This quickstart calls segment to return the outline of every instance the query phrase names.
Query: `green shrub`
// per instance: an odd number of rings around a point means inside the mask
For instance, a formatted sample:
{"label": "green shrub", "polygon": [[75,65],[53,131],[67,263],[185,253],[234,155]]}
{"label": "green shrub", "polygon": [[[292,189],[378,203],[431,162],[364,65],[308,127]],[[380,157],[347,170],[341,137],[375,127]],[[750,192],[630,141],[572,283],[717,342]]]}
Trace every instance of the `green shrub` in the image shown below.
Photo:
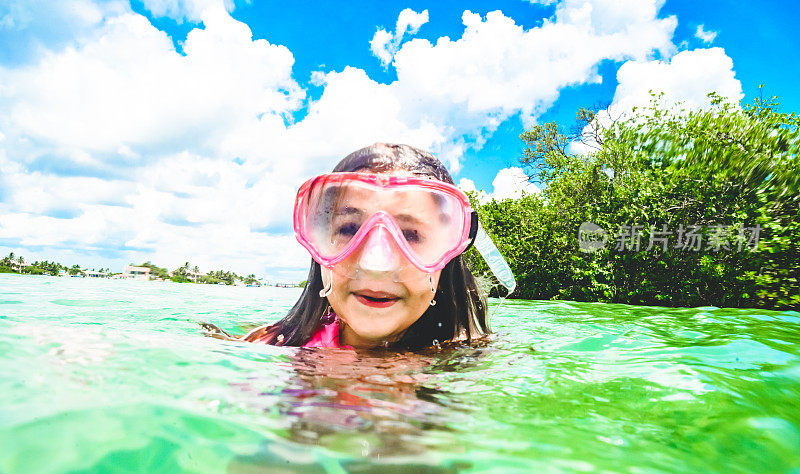
{"label": "green shrub", "polygon": [[[545,299],[551,298],[671,306],[715,305],[741,307],[800,308],[800,210],[800,170],[798,128],[800,120],[795,114],[778,113],[775,98],[740,107],[726,103],[712,94],[712,108],[689,112],[661,105],[657,95],[650,106],[603,127],[594,113],[582,109],[578,114],[580,135],[595,148],[588,154],[574,154],[569,151],[572,138],[562,133],[555,123],[535,125],[521,136],[526,145],[522,161],[531,179],[542,184],[543,193],[516,200],[493,201],[477,207],[483,224],[508,260],[519,282],[514,297]],[[594,222],[612,236],[624,225],[641,225],[641,246],[637,252],[609,244],[594,254],[579,251],[577,233],[582,222]],[[701,226],[702,250],[692,251],[675,248],[676,234],[665,251],[661,246],[646,248],[652,236],[650,225],[674,231],[696,224]],[[761,227],[757,249],[751,250],[733,235],[719,235],[719,249],[709,245],[717,236],[717,227],[728,229]],[[467,254],[468,264],[479,273],[487,270],[473,250]]]}

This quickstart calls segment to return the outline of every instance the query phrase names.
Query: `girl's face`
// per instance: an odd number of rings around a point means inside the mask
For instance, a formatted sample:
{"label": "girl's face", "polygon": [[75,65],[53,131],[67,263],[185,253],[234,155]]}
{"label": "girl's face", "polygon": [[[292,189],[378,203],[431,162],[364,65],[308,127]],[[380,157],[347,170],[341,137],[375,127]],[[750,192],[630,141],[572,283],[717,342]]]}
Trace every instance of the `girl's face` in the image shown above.
{"label": "girl's face", "polygon": [[[429,274],[418,269],[409,262],[392,239],[387,236],[379,236],[381,229],[375,228],[361,243],[357,249],[344,260],[334,266],[332,270],[322,268],[323,283],[326,287],[332,277],[332,291],[327,297],[329,303],[340,319],[345,323],[340,333],[341,342],[357,348],[370,348],[397,340],[429,307],[435,295],[431,288],[437,289],[441,270]],[[347,195],[349,209],[357,209],[366,216],[382,208],[394,215],[423,215],[437,212],[436,203],[431,199],[393,199],[389,202],[375,202],[375,196],[362,200],[356,195]],[[364,253],[369,251],[369,238],[383,239],[402,271],[386,271],[363,269]],[[405,175],[409,173],[398,171],[386,174]],[[342,223],[334,228],[347,228],[347,223]],[[356,273],[353,268],[361,268]]]}

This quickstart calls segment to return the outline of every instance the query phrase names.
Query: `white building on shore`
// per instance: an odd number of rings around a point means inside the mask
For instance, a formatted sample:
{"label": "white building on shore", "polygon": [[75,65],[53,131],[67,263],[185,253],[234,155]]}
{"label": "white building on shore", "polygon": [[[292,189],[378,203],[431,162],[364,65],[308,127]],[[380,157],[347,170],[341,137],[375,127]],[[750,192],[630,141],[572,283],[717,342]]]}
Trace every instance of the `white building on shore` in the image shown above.
{"label": "white building on shore", "polygon": [[141,280],[150,280],[150,273],[151,269],[147,267],[126,266],[120,278],[127,278]]}

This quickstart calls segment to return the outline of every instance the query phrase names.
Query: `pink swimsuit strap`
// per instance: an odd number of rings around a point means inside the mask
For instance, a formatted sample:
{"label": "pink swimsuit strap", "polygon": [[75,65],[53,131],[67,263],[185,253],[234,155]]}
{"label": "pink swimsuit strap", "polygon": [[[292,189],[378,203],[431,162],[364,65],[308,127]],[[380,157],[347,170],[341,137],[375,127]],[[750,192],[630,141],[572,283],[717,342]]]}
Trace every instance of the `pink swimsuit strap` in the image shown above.
{"label": "pink swimsuit strap", "polygon": [[339,341],[339,332],[340,320],[335,314],[331,313],[333,317],[327,316],[322,318],[320,327],[308,342],[301,347],[316,347],[333,348],[352,349],[352,346],[346,345],[341,345]]}

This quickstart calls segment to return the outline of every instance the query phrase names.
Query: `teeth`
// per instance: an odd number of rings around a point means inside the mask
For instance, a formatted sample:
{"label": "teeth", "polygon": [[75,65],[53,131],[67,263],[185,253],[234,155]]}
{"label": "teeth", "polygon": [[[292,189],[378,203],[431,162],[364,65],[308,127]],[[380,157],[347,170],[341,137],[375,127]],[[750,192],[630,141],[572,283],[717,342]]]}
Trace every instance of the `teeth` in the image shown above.
{"label": "teeth", "polygon": [[371,301],[380,302],[384,302],[389,301],[395,299],[393,298],[388,298],[374,297],[363,295],[363,297]]}

